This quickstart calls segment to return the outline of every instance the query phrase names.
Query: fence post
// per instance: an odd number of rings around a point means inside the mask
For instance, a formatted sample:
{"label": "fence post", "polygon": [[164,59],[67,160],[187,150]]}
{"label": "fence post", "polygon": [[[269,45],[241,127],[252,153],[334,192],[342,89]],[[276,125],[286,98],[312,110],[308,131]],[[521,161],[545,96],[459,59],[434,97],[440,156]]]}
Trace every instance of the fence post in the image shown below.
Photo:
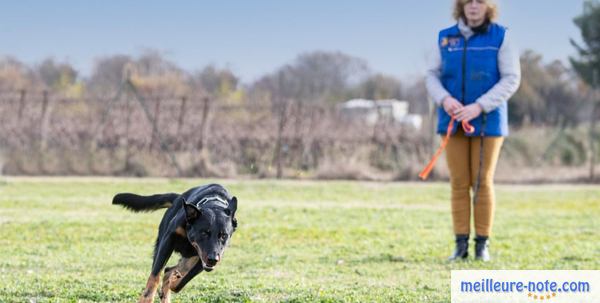
{"label": "fence post", "polygon": [[277,132],[277,138],[276,142],[274,159],[276,166],[276,178],[281,179],[283,176],[282,152],[283,142],[283,133],[285,126],[287,122],[287,113],[288,101],[282,101],[278,106],[279,111],[278,114],[279,116]]}
{"label": "fence post", "polygon": [[182,96],[181,99],[179,116],[178,119],[177,134],[178,138],[180,135],[184,120],[186,105],[187,101],[187,97],[186,96]]}
{"label": "fence post", "polygon": [[125,155],[124,172],[128,173],[131,168],[131,162],[130,164],[131,155],[129,134],[130,132],[131,120],[132,108],[131,103],[129,98],[127,98],[126,101],[126,120],[125,141]]}
{"label": "fence post", "polygon": [[140,104],[145,115],[147,119],[152,125],[153,129],[156,133],[162,151],[169,157],[179,176],[181,176],[182,172],[181,168],[177,162],[175,156],[172,152],[168,150],[167,146],[159,130],[156,121],[152,117],[149,109],[143,96],[139,92],[135,86],[130,79],[127,79],[125,84],[134,95],[137,100]]}
{"label": "fence post", "polygon": [[[158,127],[160,120],[160,107],[161,99],[162,98],[158,97],[155,104],[153,117],[154,115],[154,120],[157,126]],[[149,146],[149,150],[152,150],[154,146],[154,141],[157,134],[156,135],[157,128],[153,128],[153,131],[151,137],[151,141]]]}
{"label": "fence post", "polygon": [[48,104],[49,100],[48,96],[48,92],[49,91],[45,90],[43,91],[42,106],[41,113],[39,122],[40,124],[40,140],[41,143],[40,148],[43,152],[46,148],[47,143],[46,142],[46,130],[48,126],[48,122],[46,121],[46,117],[48,109]]}
{"label": "fence post", "polygon": [[43,91],[42,109],[41,114],[40,121],[43,121],[45,117],[47,112],[48,102],[48,91],[46,90]]}
{"label": "fence post", "polygon": [[202,119],[200,127],[200,137],[198,146],[201,152],[204,149],[206,140],[205,135],[207,123],[207,120],[210,108],[210,100],[206,95],[203,99],[203,106]]}
{"label": "fence post", "polygon": [[26,91],[25,89],[21,89],[20,92],[20,100],[18,112],[18,116],[19,122],[21,121],[23,114],[25,106],[25,104],[26,98],[25,100],[26,95]]}

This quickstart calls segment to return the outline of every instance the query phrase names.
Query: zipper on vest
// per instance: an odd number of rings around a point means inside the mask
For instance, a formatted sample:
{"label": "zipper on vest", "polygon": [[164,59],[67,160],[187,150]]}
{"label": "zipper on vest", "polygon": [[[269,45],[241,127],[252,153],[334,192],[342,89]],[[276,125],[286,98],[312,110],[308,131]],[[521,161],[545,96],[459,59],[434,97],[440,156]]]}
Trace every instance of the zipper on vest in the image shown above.
{"label": "zipper on vest", "polygon": [[466,101],[465,99],[466,89],[466,64],[467,46],[468,40],[467,38],[463,36],[464,42],[463,50],[462,65],[462,87],[461,85],[462,93],[462,98],[461,102],[462,102],[464,106]]}

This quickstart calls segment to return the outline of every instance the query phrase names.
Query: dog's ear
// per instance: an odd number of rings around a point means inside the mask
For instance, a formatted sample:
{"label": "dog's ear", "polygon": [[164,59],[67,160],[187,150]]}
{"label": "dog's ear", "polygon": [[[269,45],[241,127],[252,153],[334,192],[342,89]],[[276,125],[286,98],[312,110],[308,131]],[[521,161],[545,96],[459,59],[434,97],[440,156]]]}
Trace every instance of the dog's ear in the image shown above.
{"label": "dog's ear", "polygon": [[235,217],[235,213],[237,209],[237,199],[235,196],[230,199],[228,208],[225,211],[226,214],[231,217],[233,229],[233,231],[235,231],[237,227],[237,220]]}
{"label": "dog's ear", "polygon": [[231,217],[235,217],[235,213],[237,209],[237,199],[234,195],[229,201],[229,205],[227,209],[225,209],[225,213],[229,216]]}
{"label": "dog's ear", "polygon": [[194,206],[186,203],[184,203],[184,209],[186,217],[186,221],[189,223],[191,223],[202,215],[202,211],[198,209]]}

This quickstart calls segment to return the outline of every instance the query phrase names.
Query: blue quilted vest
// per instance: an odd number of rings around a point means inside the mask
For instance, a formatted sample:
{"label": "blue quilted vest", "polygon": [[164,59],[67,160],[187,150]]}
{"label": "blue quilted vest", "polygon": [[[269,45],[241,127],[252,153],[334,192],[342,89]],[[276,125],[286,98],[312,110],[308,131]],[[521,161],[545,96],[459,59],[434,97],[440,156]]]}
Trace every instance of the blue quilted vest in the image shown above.
{"label": "blue quilted vest", "polygon": [[[485,33],[476,33],[467,40],[462,35],[457,25],[440,31],[438,42],[441,54],[441,69],[440,80],[445,89],[456,99],[467,105],[473,103],[501,80],[498,65],[498,53],[504,39],[506,28],[492,22]],[[467,135],[474,136],[508,136],[508,120],[507,103],[505,99],[502,104],[494,110],[487,114],[483,113],[469,122],[475,127],[475,132]],[[438,133],[445,134],[450,120],[449,116],[440,105],[438,109]],[[458,122],[454,123],[453,134],[458,128]],[[485,118],[485,128],[481,128]]]}

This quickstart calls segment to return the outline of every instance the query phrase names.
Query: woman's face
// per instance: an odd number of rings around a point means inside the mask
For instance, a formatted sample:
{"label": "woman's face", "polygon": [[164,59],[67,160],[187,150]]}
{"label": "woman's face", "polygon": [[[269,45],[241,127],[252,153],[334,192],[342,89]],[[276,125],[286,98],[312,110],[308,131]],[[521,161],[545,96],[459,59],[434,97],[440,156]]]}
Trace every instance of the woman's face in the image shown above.
{"label": "woman's face", "polygon": [[486,12],[488,8],[486,0],[468,0],[464,6],[464,13],[467,20],[466,20],[469,25],[478,25],[482,24],[485,20]]}

